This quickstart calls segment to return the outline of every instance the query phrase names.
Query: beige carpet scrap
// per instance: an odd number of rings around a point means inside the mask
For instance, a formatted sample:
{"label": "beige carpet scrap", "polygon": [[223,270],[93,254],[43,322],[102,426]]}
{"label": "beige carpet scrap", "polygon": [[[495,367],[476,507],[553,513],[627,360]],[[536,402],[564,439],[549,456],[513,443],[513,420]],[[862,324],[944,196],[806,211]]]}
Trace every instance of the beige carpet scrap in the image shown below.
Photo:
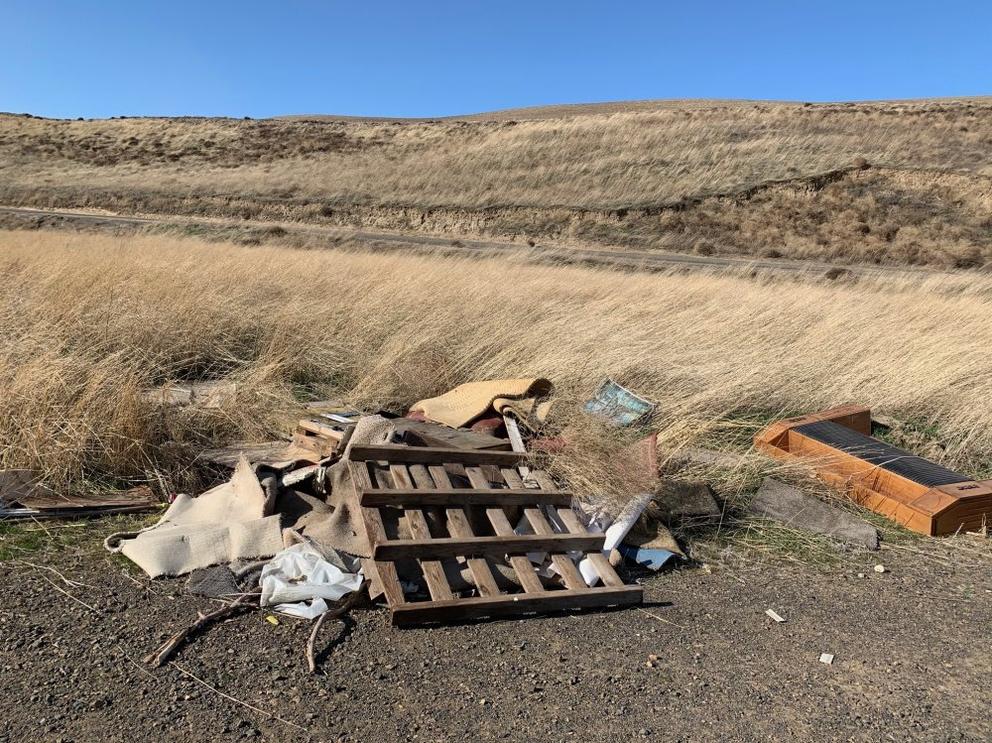
{"label": "beige carpet scrap", "polygon": [[265,514],[266,495],[248,461],[242,456],[230,481],[194,497],[179,494],[158,523],[142,531],[111,534],[105,541],[105,547],[112,552],[118,552],[129,558],[151,577],[183,575],[194,570],[234,560],[270,557],[284,548],[279,516]]}
{"label": "beige carpet scrap", "polygon": [[411,406],[410,410],[422,412],[428,419],[456,428],[466,426],[492,409],[501,414],[507,409],[511,409],[525,422],[546,413],[547,406],[538,403],[540,399],[548,397],[553,391],[553,384],[545,378],[524,378],[471,382],[460,385],[440,396],[420,401]]}

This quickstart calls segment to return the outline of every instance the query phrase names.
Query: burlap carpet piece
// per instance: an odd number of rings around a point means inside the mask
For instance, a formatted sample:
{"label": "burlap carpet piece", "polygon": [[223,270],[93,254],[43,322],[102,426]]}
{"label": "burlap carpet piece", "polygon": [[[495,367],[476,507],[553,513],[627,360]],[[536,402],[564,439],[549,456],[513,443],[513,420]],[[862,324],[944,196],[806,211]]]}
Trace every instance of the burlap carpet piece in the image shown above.
{"label": "burlap carpet piece", "polygon": [[372,556],[370,541],[366,529],[349,469],[349,455],[353,445],[372,445],[390,442],[393,434],[393,427],[389,420],[381,416],[365,416],[360,419],[340,460],[328,469],[327,476],[330,492],[328,504],[334,508],[332,513],[312,516],[304,529],[304,534],[321,548],[338,550],[359,557],[368,558]]}
{"label": "burlap carpet piece", "polygon": [[114,534],[105,539],[106,549],[126,555],[151,577],[183,575],[197,569],[241,559],[270,557],[284,548],[279,515],[265,515],[266,495],[247,460],[242,457],[231,480],[194,498],[183,494],[179,495],[156,525],[140,531]]}

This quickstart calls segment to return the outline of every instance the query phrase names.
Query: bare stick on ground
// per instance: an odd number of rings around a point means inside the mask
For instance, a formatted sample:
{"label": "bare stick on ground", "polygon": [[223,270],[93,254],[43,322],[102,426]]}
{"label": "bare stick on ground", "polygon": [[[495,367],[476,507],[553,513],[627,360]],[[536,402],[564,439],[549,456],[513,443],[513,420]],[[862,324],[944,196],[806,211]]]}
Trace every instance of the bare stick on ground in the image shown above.
{"label": "bare stick on ground", "polygon": [[317,668],[316,664],[315,643],[323,623],[329,619],[339,619],[349,612],[351,608],[358,604],[365,591],[364,587],[346,597],[339,606],[328,610],[316,620],[306,646],[306,657],[310,673],[316,673]]}
{"label": "bare stick on ground", "polygon": [[144,662],[156,668],[164,664],[189,636],[218,621],[233,615],[246,608],[252,608],[248,602],[249,598],[259,598],[259,593],[243,594],[235,601],[207,614],[200,614],[197,620],[189,626],[177,632],[158,649],[145,657]]}

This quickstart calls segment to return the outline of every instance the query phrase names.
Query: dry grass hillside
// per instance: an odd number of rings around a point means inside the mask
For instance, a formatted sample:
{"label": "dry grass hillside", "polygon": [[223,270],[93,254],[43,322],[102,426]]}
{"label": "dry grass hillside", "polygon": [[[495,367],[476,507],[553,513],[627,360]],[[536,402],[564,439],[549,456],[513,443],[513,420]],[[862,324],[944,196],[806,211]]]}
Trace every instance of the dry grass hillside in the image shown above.
{"label": "dry grass hillside", "polygon": [[246,217],[430,232],[454,237],[486,235],[567,245],[592,244],[694,252],[969,268],[992,262],[992,98],[852,104],[777,104],[754,102],[644,102],[618,107],[580,107],[430,121],[364,121],[319,117],[264,120],[184,119],[48,120],[14,115],[0,115],[0,204],[106,208],[118,211]]}
{"label": "dry grass hillside", "polygon": [[[0,400],[0,467],[34,467],[52,481],[88,487],[145,480],[182,486],[188,462],[203,446],[231,440],[263,438],[284,427],[285,413],[302,398],[335,396],[396,409],[471,379],[547,375],[560,386],[555,422],[567,426],[582,399],[608,374],[661,401],[657,423],[669,450],[707,438],[718,447],[743,442],[765,416],[857,401],[912,421],[943,446],[925,452],[946,463],[971,469],[987,467],[992,440],[992,379],[989,375],[991,280],[976,275],[841,283],[710,275],[643,275],[477,259],[238,246],[158,237],[115,238],[48,232],[0,232]],[[239,393],[220,410],[157,408],[140,395],[142,389],[172,380],[236,379]],[[595,454],[591,448],[575,452],[571,466],[582,487],[581,463]],[[621,488],[623,482],[587,482],[588,488]],[[802,307],[783,323],[783,305]]]}

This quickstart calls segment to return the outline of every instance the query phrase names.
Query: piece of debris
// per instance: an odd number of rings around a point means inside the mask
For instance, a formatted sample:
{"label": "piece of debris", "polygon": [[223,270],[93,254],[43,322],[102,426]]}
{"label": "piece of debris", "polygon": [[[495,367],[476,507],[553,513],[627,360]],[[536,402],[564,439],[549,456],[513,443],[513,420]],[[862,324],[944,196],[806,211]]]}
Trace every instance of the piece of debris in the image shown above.
{"label": "piece of debris", "polygon": [[166,406],[176,406],[189,405],[209,409],[219,409],[234,398],[237,392],[237,383],[230,381],[222,380],[212,381],[180,382],[168,383],[158,388],[147,390],[142,393],[142,397],[145,401],[155,405]]}
{"label": "piece of debris", "polygon": [[698,481],[663,480],[654,494],[646,510],[646,515],[671,526],[689,528],[718,523],[722,517],[722,510],[717,502],[712,489],[707,483]]}
{"label": "piece of debris", "polygon": [[240,595],[241,591],[234,574],[226,564],[212,567],[198,569],[191,572],[187,581],[187,592],[193,595],[230,600]]}
{"label": "piece of debris", "polygon": [[768,608],[770,609],[766,609],[765,614],[771,618],[777,623],[784,623],[786,620],[776,612],[772,609]]}
{"label": "piece of debris", "polygon": [[299,421],[290,442],[278,441],[255,443],[238,443],[225,447],[205,450],[198,455],[198,460],[234,468],[243,456],[253,465],[263,465],[279,470],[288,470],[297,467],[302,463],[317,464],[336,453],[346,440],[353,425],[315,419],[304,419]]}
{"label": "piece of debris", "polygon": [[855,516],[812,497],[787,484],[772,478],[766,478],[750,503],[749,510],[753,515],[778,521],[794,529],[827,536],[851,544],[874,550],[879,548],[879,537],[876,529]]}
{"label": "piece of debris", "polygon": [[112,552],[119,552],[133,561],[151,577],[184,575],[195,569],[208,567],[241,558],[270,557],[282,549],[283,542],[279,515],[265,515],[266,495],[246,459],[241,459],[231,480],[195,498],[179,494],[156,525],[137,532],[127,532],[110,535],[105,541],[105,547]]}
{"label": "piece of debris", "polygon": [[159,667],[167,661],[175,652],[190,636],[201,632],[207,627],[223,619],[227,619],[236,613],[252,608],[252,600],[257,599],[258,593],[239,596],[236,600],[208,613],[199,613],[196,621],[173,635],[156,651],[151,653],[144,658],[144,662],[155,667]]}
{"label": "piece of debris", "polygon": [[285,462],[289,459],[286,454],[290,442],[283,440],[257,443],[240,442],[224,447],[203,450],[197,455],[197,460],[204,461],[234,469],[239,460],[243,457],[253,464],[261,463],[271,465]]}
{"label": "piece of debris", "polygon": [[[603,552],[612,535],[589,533],[569,506],[571,494],[557,489],[545,472],[531,471],[541,489],[525,488],[518,467],[526,454],[511,452],[410,447],[387,445],[351,447],[348,454],[355,486],[369,531],[374,559],[362,563],[372,580],[373,589],[384,592],[395,625],[404,625],[482,617],[511,616],[581,607],[630,605],[641,602],[642,588],[624,585]],[[466,562],[479,595],[469,597],[455,597],[444,564],[453,559]],[[408,595],[401,582],[402,560],[417,559],[430,600],[424,601]],[[438,540],[429,531],[424,509],[433,506],[445,508],[453,536]],[[554,576],[567,590],[546,590],[539,569],[526,557],[530,553],[547,553]],[[464,510],[472,506],[482,507],[494,536],[477,536]],[[492,564],[508,561],[519,590],[502,593]],[[506,512],[505,507],[520,507],[532,533],[516,534]],[[597,577],[590,581],[574,563],[573,550],[585,554]],[[396,505],[403,508],[404,520],[391,523]],[[410,536],[395,530],[404,522]],[[616,531],[618,542],[624,530],[622,522]],[[452,482],[464,478],[468,487]]]}
{"label": "piece of debris", "polygon": [[541,378],[528,378],[472,382],[463,384],[438,397],[420,401],[411,406],[410,413],[420,413],[425,419],[457,428],[469,426],[473,422],[491,412],[501,416],[511,412],[518,421],[532,430],[536,430],[543,422],[550,408],[550,397],[554,389],[553,385],[549,380]]}
{"label": "piece of debris", "polygon": [[455,429],[440,424],[406,418],[392,420],[393,429],[402,443],[418,446],[476,449],[511,450],[511,443],[508,439],[464,429]]}
{"label": "piece of debris", "polygon": [[353,424],[361,417],[362,413],[349,405],[344,400],[321,400],[303,403],[304,410],[326,417],[334,422]]}
{"label": "piece of debris", "polygon": [[874,567],[874,572],[881,574],[887,572],[887,568],[884,565],[880,564],[876,564]]}
{"label": "piece of debris", "polygon": [[340,620],[355,606],[364,598],[364,589],[350,594],[337,606],[321,614],[315,622],[307,643],[306,656],[309,673],[317,673],[316,641],[321,629],[326,622],[332,620]]}
{"label": "piece of debris", "polygon": [[355,560],[355,571],[347,571],[329,562],[311,544],[299,543],[285,549],[275,555],[262,570],[260,581],[262,592],[260,606],[272,606],[281,613],[301,618],[314,619],[328,610],[327,600],[336,601],[348,593],[359,590],[363,581],[360,568]]}
{"label": "piece of debris", "polygon": [[[593,515],[589,522],[589,530],[593,532],[602,532],[604,536],[602,548],[602,554],[608,557],[613,550],[618,548],[622,542],[637,522],[652,497],[651,493],[643,493],[631,499],[614,519],[604,512]],[[593,586],[598,582],[599,578],[596,561],[590,556],[582,559],[579,564],[579,569],[588,586]]]}
{"label": "piece of debris", "polygon": [[149,486],[141,485],[125,491],[87,493],[84,497],[59,493],[44,484],[36,473],[25,469],[0,470],[0,519],[31,518],[66,518],[142,512],[152,510],[161,504]]}
{"label": "piece of debris", "polygon": [[292,444],[301,454],[300,458],[309,460],[316,463],[334,454],[347,434],[350,424],[337,423],[329,421],[324,422],[314,419],[304,419],[299,422],[293,434]]}
{"label": "piece of debris", "polygon": [[834,655],[829,653],[821,653],[819,660],[822,663],[829,665],[833,663],[834,659]]}
{"label": "piece of debris", "polygon": [[646,420],[655,410],[657,404],[635,394],[608,377],[602,383],[592,398],[585,405],[585,411],[604,418],[617,427],[627,427]]}
{"label": "piece of debris", "polygon": [[980,528],[992,515],[992,480],[976,481],[933,462],[871,437],[871,416],[868,407],[846,406],[801,417],[787,419],[771,424],[754,437],[755,446],[762,452],[779,459],[807,463],[827,482],[834,484],[842,483],[846,494],[852,499],[910,529],[931,536],[947,535]]}
{"label": "piece of debris", "polygon": [[663,548],[648,548],[622,543],[617,548],[620,554],[630,562],[656,572],[662,569],[671,558],[675,557],[677,553]]}
{"label": "piece of debris", "polygon": [[665,552],[685,558],[685,554],[669,529],[660,521],[654,518],[645,510],[625,537],[620,547],[624,549],[644,552],[639,559],[633,559],[640,564],[641,559],[646,559],[667,561],[669,557],[662,555],[650,555],[654,551]]}

